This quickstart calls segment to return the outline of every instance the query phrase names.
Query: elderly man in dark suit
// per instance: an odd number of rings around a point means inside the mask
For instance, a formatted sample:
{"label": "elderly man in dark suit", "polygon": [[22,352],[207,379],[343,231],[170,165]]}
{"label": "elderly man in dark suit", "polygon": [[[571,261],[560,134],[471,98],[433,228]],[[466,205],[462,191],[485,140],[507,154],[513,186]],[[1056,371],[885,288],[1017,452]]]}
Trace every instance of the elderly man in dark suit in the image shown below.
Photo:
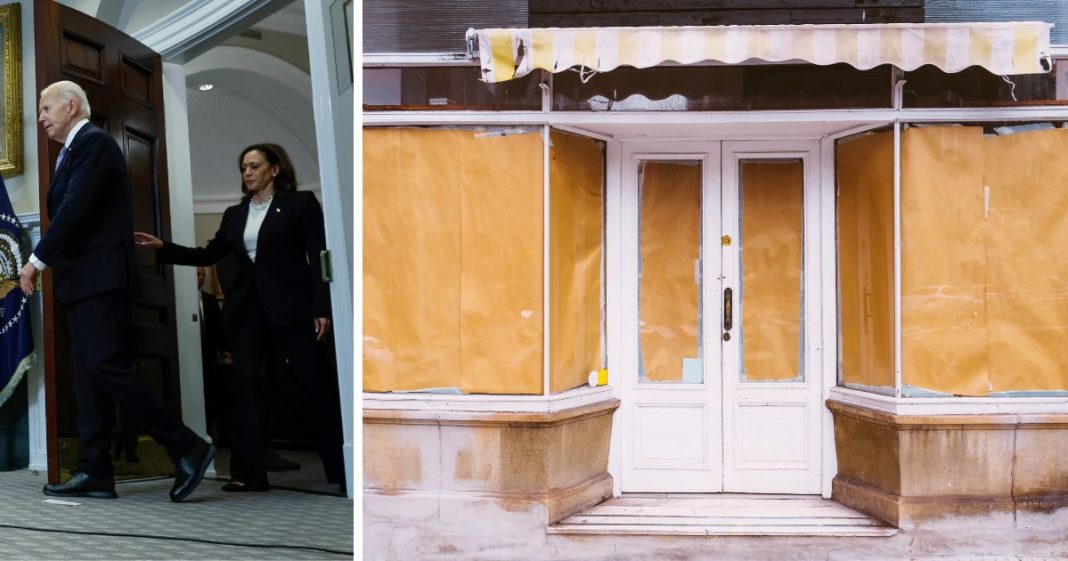
{"label": "elderly man in dark suit", "polygon": [[84,89],[70,81],[53,83],[41,92],[38,120],[51,140],[63,143],[47,195],[48,227],[19,275],[23,291],[32,295],[39,272],[50,266],[54,272],[54,297],[67,308],[77,409],[76,424],[80,446],[76,472],[66,483],[44,486],[45,495],[64,497],[116,498],[113,468],[108,452],[114,402],[131,417],[153,438],[166,448],[175,462],[176,476],[169,498],[176,503],[184,499],[198,486],[215,453],[215,448],[184,425],[154,396],[125,348],[131,322],[130,294],[135,278],[135,269],[130,186],[123,153],[109,133],[89,124],[90,108]]}

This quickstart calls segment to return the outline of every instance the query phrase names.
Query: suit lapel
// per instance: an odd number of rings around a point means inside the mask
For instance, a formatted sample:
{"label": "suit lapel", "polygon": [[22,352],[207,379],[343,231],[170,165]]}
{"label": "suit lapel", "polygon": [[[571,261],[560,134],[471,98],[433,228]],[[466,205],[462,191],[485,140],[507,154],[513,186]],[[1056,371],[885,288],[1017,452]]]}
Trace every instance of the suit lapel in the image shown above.
{"label": "suit lapel", "polygon": [[286,212],[290,198],[287,194],[280,196],[276,195],[272,200],[270,207],[269,207],[259,230],[257,237],[257,255],[259,255],[260,250],[263,246],[264,233],[270,230],[281,215]]}
{"label": "suit lapel", "polygon": [[244,248],[245,252],[243,254],[247,260],[247,253],[248,249],[244,239],[244,234],[249,212],[249,205],[247,201],[240,205],[235,217],[235,222],[231,235],[237,239],[240,247]]}

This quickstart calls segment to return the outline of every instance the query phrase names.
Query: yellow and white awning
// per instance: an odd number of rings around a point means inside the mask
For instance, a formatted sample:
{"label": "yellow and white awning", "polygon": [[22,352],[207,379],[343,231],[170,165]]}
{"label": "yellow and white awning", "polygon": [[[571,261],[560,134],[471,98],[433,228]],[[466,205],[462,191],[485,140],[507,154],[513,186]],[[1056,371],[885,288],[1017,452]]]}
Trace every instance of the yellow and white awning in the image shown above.
{"label": "yellow and white awning", "polygon": [[692,64],[710,61],[733,64],[755,59],[772,62],[799,60],[821,65],[847,63],[859,69],[867,69],[883,64],[891,64],[903,70],[912,70],[927,63],[948,72],[956,72],[971,66],[981,66],[998,76],[1047,72],[1042,63],[1049,50],[1050,24],[1042,22],[1002,22],[998,23],[962,23],[660,27],[486,29],[469,31],[469,39],[476,38],[484,82],[499,82],[523,76],[537,69],[557,72],[572,68],[604,72],[624,65],[645,69],[669,61],[683,64]]}

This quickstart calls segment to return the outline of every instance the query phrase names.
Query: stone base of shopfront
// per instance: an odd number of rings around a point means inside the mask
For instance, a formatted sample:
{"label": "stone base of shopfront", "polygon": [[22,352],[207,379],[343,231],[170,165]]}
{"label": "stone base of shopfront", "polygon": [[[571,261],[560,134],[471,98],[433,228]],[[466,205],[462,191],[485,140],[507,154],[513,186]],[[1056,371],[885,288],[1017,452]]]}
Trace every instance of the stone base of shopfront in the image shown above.
{"label": "stone base of shopfront", "polygon": [[1068,414],[897,415],[866,407],[832,400],[827,403],[833,413],[838,471],[833,483],[833,498],[844,505],[858,509],[902,529],[955,517],[980,517],[1011,522],[1019,511],[1050,512],[1068,506],[1068,461],[1063,460],[1068,446]]}

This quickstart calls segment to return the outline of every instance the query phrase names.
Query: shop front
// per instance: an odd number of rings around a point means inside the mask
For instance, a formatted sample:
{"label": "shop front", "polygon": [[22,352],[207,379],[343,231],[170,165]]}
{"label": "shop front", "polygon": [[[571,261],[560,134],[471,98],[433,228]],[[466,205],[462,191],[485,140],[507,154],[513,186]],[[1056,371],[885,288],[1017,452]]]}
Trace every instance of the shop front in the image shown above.
{"label": "shop front", "polygon": [[831,498],[898,527],[952,515],[1012,516],[1018,509],[1056,509],[1068,503],[1068,465],[1050,454],[1068,440],[1068,356],[1059,342],[1068,334],[1068,271],[1055,250],[1068,240],[1065,151],[1068,147],[1063,69],[1049,52],[1047,23],[482,30],[469,33],[477,65],[445,56],[365,58],[364,168],[364,496],[368,520],[418,522],[441,530],[473,520],[540,529],[613,496],[635,493],[795,494]]}

